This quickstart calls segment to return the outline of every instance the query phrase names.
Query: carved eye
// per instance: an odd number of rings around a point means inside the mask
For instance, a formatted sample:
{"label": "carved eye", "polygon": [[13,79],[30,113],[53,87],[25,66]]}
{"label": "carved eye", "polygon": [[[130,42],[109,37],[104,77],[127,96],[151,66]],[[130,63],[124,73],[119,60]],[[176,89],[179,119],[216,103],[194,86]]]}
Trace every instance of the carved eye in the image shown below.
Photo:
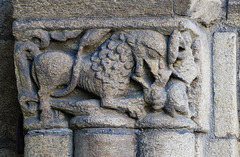
{"label": "carved eye", "polygon": [[148,53],[151,58],[155,58],[159,57],[159,55],[156,50],[149,49],[148,52]]}

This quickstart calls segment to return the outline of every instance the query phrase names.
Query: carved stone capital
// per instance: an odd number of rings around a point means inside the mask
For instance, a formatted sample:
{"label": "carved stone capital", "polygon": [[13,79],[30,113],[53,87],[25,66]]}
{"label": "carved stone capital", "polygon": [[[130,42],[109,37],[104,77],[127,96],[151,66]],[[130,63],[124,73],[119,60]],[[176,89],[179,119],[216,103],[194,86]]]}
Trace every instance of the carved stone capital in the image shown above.
{"label": "carved stone capital", "polygon": [[200,131],[208,131],[208,122],[204,121],[206,114],[208,106],[208,96],[205,89],[208,85],[205,75],[209,75],[207,67],[209,63],[207,38],[203,30],[194,22],[185,19],[131,18],[99,19],[76,18],[72,19],[53,20],[14,21],[14,33],[17,40],[15,46],[15,63],[20,104],[25,118],[24,124],[26,129],[30,130],[37,129],[68,128],[94,128],[98,127],[103,128],[113,127],[120,128],[137,128],[176,129],[185,128]]}

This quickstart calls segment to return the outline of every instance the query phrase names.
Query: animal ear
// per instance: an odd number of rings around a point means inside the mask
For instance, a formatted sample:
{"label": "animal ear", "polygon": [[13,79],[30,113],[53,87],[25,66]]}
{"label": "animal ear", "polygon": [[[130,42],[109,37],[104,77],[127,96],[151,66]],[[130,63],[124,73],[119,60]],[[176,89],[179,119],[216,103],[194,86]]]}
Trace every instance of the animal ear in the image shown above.
{"label": "animal ear", "polygon": [[173,64],[176,60],[178,56],[180,44],[180,39],[181,35],[179,31],[178,30],[174,30],[170,37],[169,42],[168,60],[169,65],[170,64]]}
{"label": "animal ear", "polygon": [[136,39],[132,37],[131,37],[127,39],[127,43],[132,47],[134,47],[136,44]]}
{"label": "animal ear", "polygon": [[184,42],[186,47],[191,47],[192,41],[192,37],[190,33],[188,32],[184,32],[181,34],[182,38],[183,42]]}
{"label": "animal ear", "polygon": [[90,29],[92,30],[88,30],[83,36],[80,41],[80,45],[83,46],[89,46],[94,45],[101,41],[102,39],[106,34],[110,32],[110,29]]}

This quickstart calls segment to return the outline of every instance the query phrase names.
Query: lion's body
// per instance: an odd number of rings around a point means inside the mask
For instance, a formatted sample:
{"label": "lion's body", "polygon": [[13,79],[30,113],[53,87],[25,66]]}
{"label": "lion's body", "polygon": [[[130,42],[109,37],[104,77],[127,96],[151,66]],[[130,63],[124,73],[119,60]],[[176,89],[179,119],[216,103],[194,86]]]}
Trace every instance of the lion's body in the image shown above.
{"label": "lion's body", "polygon": [[[130,81],[130,76],[132,69],[134,65],[134,61],[132,56],[132,52],[130,48],[125,41],[121,40],[115,40],[109,39],[104,43],[96,50],[90,54],[83,56],[82,59],[80,73],[77,86],[97,95],[98,96],[105,99],[124,95],[127,89],[128,85]],[[71,76],[74,62],[74,56],[63,52],[54,52],[50,51],[42,54],[38,56],[34,59],[33,66],[33,70],[32,74],[36,83],[37,83],[40,88],[38,93],[40,97],[49,96],[53,93],[53,91],[65,85],[68,85],[71,80]]]}
{"label": "lion's body", "polygon": [[[97,31],[91,31],[82,37],[82,42],[80,41],[79,49],[76,55],[67,52],[53,51],[47,51],[40,53],[39,49],[32,43],[28,43],[16,52],[16,57],[19,62],[24,64],[18,66],[20,71],[23,66],[23,68],[28,66],[27,58],[28,50],[34,54],[31,56],[32,64],[31,69],[24,68],[26,72],[22,72],[23,80],[28,80],[28,86],[24,87],[27,91],[29,87],[33,86],[32,79],[30,79],[30,69],[32,70],[32,76],[39,89],[37,89],[41,113],[40,119],[45,123],[54,118],[49,100],[50,96],[55,97],[62,97],[72,92],[76,86],[95,94],[101,98],[101,106],[107,108],[113,108],[112,101],[110,100],[124,96],[130,83],[131,78],[138,82],[145,88],[151,88],[151,85],[166,81],[170,75],[166,68],[167,68],[165,60],[166,58],[167,46],[165,36],[154,31],[148,30],[130,30],[115,32],[108,38],[103,41],[98,41],[102,43],[89,53],[84,50],[84,44],[89,43],[100,35],[102,31],[97,30]],[[153,80],[149,79],[146,72],[146,67],[154,78]],[[34,87],[29,89],[35,91],[37,90]],[[161,72],[165,70],[167,74]],[[23,104],[28,101],[26,99]]]}

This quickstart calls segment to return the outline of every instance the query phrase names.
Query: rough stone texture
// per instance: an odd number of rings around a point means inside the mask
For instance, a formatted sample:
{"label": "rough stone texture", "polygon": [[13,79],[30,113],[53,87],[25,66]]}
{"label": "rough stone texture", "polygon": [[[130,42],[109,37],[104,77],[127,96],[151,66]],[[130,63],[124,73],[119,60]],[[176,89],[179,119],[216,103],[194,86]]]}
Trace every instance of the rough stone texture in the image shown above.
{"label": "rough stone texture", "polygon": [[[154,26],[143,18],[130,18],[102,19],[75,19],[57,20],[38,20],[29,22],[27,21],[17,21],[14,25],[14,34],[18,40],[31,40],[31,35],[36,37],[40,34],[39,38],[44,41],[42,45],[48,46],[50,38],[45,30],[60,29],[67,27],[73,28],[77,30],[82,29],[86,29],[94,27],[105,27],[105,29],[96,29],[87,31],[81,38],[83,47],[93,43],[84,43],[83,40],[90,41],[95,37],[96,42],[103,37],[97,34],[111,32],[109,40],[104,39],[103,45],[99,46],[101,50],[99,52],[91,51],[87,53],[96,59],[90,60],[86,57],[81,61],[85,64],[79,65],[84,71],[88,71],[87,75],[79,69],[79,78],[84,79],[75,85],[99,96],[104,100],[106,94],[109,98],[108,103],[112,104],[107,108],[118,108],[117,110],[125,108],[132,118],[137,113],[137,119],[142,117],[139,113],[143,113],[140,107],[145,102],[152,104],[154,109],[160,112],[164,105],[166,97],[162,97],[160,93],[167,94],[172,98],[169,104],[165,109],[172,115],[182,114],[187,117],[192,116],[189,108],[188,95],[191,95],[191,106],[195,106],[198,111],[201,109],[208,110],[208,104],[209,98],[207,86],[208,86],[207,80],[201,76],[209,75],[207,53],[209,49],[204,32],[196,25],[187,20],[177,19],[166,19],[148,18],[148,20],[156,24]],[[31,87],[32,81],[28,79],[31,74],[27,72],[28,63],[20,59],[26,55],[24,49],[32,46],[36,48],[36,54],[32,55],[30,60],[39,60],[34,63],[39,81],[40,85],[46,86],[41,90],[49,94],[50,88],[54,89],[61,84],[69,82],[69,76],[72,70],[69,70],[73,63],[73,58],[69,55],[65,55],[57,51],[53,53],[43,52],[38,51],[37,45],[25,42],[16,47],[16,65],[20,65],[24,67],[16,66],[16,69],[26,68],[26,73],[23,71],[18,71],[19,76],[23,76],[29,81],[23,81],[25,85],[19,84],[19,91],[26,90],[30,90],[36,93]],[[103,86],[95,79],[106,80],[106,85],[108,79],[102,77],[98,71],[98,67],[97,63],[102,59],[99,54],[104,53],[109,54],[112,50],[116,59],[114,62],[118,63],[118,53],[122,50],[131,50],[136,57],[133,61],[130,56],[126,63],[136,62],[136,71],[130,71],[126,70],[127,77],[118,76],[118,74],[112,75],[113,81],[115,81],[115,85],[110,85],[108,90],[104,91],[108,86],[105,87],[105,81]],[[135,104],[138,101],[137,109],[134,104],[131,109],[126,105],[127,101],[131,101],[138,97],[132,98],[116,98],[122,94],[125,95],[124,91],[128,89],[129,82],[122,84],[123,92],[119,92],[120,87],[119,84],[120,80],[128,80],[129,73],[133,73],[130,77],[142,86],[145,86],[149,89],[142,91],[138,91],[144,93],[144,101],[136,99]],[[47,69],[43,69],[45,65],[45,60],[53,62],[50,56],[59,55],[60,59],[65,62],[65,70],[68,69],[64,74],[63,68],[55,69],[56,73],[54,79],[50,78],[51,74],[45,78],[45,74]],[[181,57],[176,56],[171,58],[165,58],[172,61],[170,62],[175,65],[171,68],[167,67],[167,63],[163,61],[167,53],[172,54],[178,54],[177,45],[186,40],[183,50],[185,55]],[[143,70],[141,63],[145,54],[145,62],[149,65],[149,69],[156,79],[151,87],[148,85],[151,80],[143,80],[145,68]],[[185,83],[171,78],[168,84],[166,84],[169,78],[171,71],[179,79],[184,81],[188,84],[197,85],[191,90],[191,94],[185,92],[187,91]],[[165,40],[161,34],[166,34],[171,37],[172,45],[176,44],[171,51],[166,52]],[[148,45],[163,56],[148,56],[148,51],[144,50],[144,44]],[[199,125],[199,130],[206,130],[208,123],[205,119]],[[126,30],[118,32],[123,28],[143,28],[148,30]],[[197,115],[194,119],[199,119],[206,118],[209,111],[205,111],[201,118]],[[178,35],[174,36],[171,32],[181,26],[182,31],[176,31]],[[84,82],[85,77],[92,79],[91,85]],[[188,30],[194,33],[198,38],[194,37],[188,32],[183,31]],[[61,50],[59,42],[53,41],[54,44],[58,44],[57,50]],[[59,97],[58,90],[50,95]],[[126,46],[121,49],[120,44],[130,45],[130,47]],[[37,57],[38,53],[45,53],[39,58]],[[176,94],[171,88],[179,89]],[[109,31],[108,28],[114,27],[116,30]],[[108,54],[106,59],[114,60]],[[158,30],[160,33],[150,30],[154,28]],[[135,47],[134,43],[136,37],[138,40]],[[92,34],[93,37],[88,38],[88,34]],[[135,48],[142,52],[141,56]],[[53,108],[60,109],[56,104]],[[204,64],[200,61],[195,61],[204,59]],[[56,81],[60,78],[65,78],[64,80]],[[25,32],[28,29],[36,29],[34,30]],[[176,64],[178,57],[181,61]],[[100,102],[103,107],[107,104]],[[51,46],[52,51],[57,48]],[[207,89],[203,92],[200,88]],[[77,50],[71,50],[74,54]],[[60,62],[56,64],[62,66]],[[125,71],[122,67],[120,71]],[[115,92],[110,93],[110,89]],[[31,101],[35,101],[33,96]],[[61,105],[61,110],[65,110]],[[141,112],[133,113],[138,110]],[[161,66],[157,60],[160,60]],[[59,39],[54,37],[56,41]],[[155,40],[147,40],[152,38]],[[158,93],[153,95],[150,93]],[[124,55],[129,55],[129,52]],[[199,72],[202,74],[199,77]],[[130,39],[133,41],[132,45]],[[115,48],[117,52],[115,55]],[[203,101],[200,105],[198,104]]]}
{"label": "rough stone texture", "polygon": [[195,157],[204,157],[205,155],[205,149],[206,139],[205,134],[195,134]]}
{"label": "rough stone texture", "polygon": [[236,27],[240,27],[240,17],[239,19],[240,13],[240,1],[238,0],[229,0],[228,3],[227,21],[227,23],[231,25]]}
{"label": "rough stone texture", "polygon": [[17,151],[17,141],[22,138],[17,139],[18,121],[19,116],[20,112],[17,97],[16,85],[12,52],[14,48],[14,42],[12,34],[12,20],[13,22],[12,15],[13,9],[10,0],[0,0],[0,60],[1,58],[0,67],[0,124],[0,157],[18,157]]}
{"label": "rough stone texture", "polygon": [[240,154],[240,142],[238,142],[238,154]]}
{"label": "rough stone texture", "polygon": [[[192,90],[191,93],[191,99],[197,100],[192,104],[195,104],[196,115],[193,120],[199,124],[199,131],[208,132],[210,129],[210,125],[209,121],[210,115],[211,93],[211,73],[210,66],[211,68],[210,59],[210,49],[208,37],[204,35],[200,38],[202,38],[201,46],[202,46],[201,50],[202,50],[200,54],[200,52],[196,52],[196,53],[198,57],[197,61],[202,65],[200,72],[199,78],[192,83],[193,89],[200,89],[201,87],[201,92],[198,90]],[[197,84],[200,83],[201,85]]]}
{"label": "rough stone texture", "polygon": [[0,156],[3,157],[19,157],[19,154],[15,151],[11,149],[5,148],[1,148],[0,151]]}
{"label": "rough stone texture", "polygon": [[96,1],[98,0],[90,1],[81,1],[81,2],[74,0],[67,1],[62,0],[58,1],[52,0],[53,1],[39,0],[13,0],[14,8],[14,18],[30,18],[53,17],[61,18],[72,17],[123,17],[164,17],[170,17],[174,15],[187,15],[194,19],[197,19],[203,23],[208,25],[219,17],[220,12],[221,0],[203,0],[199,1],[195,0],[156,0],[146,1],[142,0],[138,1],[134,0],[114,0],[108,1],[104,0]]}
{"label": "rough stone texture", "polygon": [[[239,0],[152,0],[148,1],[126,0],[94,0],[90,1],[64,0],[13,0],[14,10],[14,34],[16,38],[16,69],[18,80],[19,98],[25,119],[25,129],[69,128],[77,130],[75,136],[76,156],[106,156],[112,153],[116,156],[164,156],[190,156],[202,157],[211,156],[238,156],[235,138],[238,136],[238,127],[236,93],[236,73],[239,55],[234,48],[236,33],[233,38],[227,39],[232,33],[215,33],[213,41],[213,52],[210,51],[210,45],[213,32],[239,32],[239,4]],[[13,73],[6,74],[8,67],[12,67],[9,55],[6,60],[2,55],[1,71],[6,79],[2,79],[4,89],[0,96],[4,105],[0,106],[0,124],[4,127],[0,128],[0,156],[17,156],[15,149],[16,144],[15,133],[16,125],[12,125],[18,117],[8,112],[16,113],[17,109],[4,107],[15,103],[16,92],[8,78]],[[7,0],[0,0],[0,38],[5,52],[6,47],[11,47],[11,18],[12,10],[11,3]],[[122,53],[135,55],[127,57],[127,63],[134,63],[118,66],[107,66],[114,60],[116,64],[124,60]],[[139,137],[139,149],[135,142],[136,134],[125,130],[139,129],[143,132]],[[125,73],[126,78],[122,79],[122,75],[116,76],[117,72]],[[50,150],[46,150],[45,156],[51,156]],[[210,62],[213,53],[213,72]],[[123,98],[119,89],[125,89]],[[209,101],[212,95],[214,97],[213,102]],[[130,72],[124,68],[131,68]],[[84,55],[82,59],[81,51]],[[109,95],[113,96],[105,99]],[[47,140],[51,137],[47,135]]]}
{"label": "rough stone texture", "polygon": [[175,0],[173,4],[174,8],[174,13],[180,15],[191,15],[192,9],[196,3],[198,1],[194,0]]}
{"label": "rough stone texture", "polygon": [[[169,35],[172,33],[173,29],[177,29],[179,26],[179,24],[182,20],[182,26],[186,26],[191,27],[192,25],[189,21],[185,21],[182,19],[175,19],[169,18],[165,19],[153,17],[141,17],[137,18],[103,18],[99,20],[99,18],[74,18],[52,19],[51,20],[45,19],[35,19],[31,20],[21,19],[14,21],[13,26],[13,33],[17,38],[18,39],[21,34],[21,32],[23,32],[27,30],[42,29],[51,30],[63,30],[67,28],[77,29],[96,28],[107,28],[124,29],[122,28],[129,29],[137,29],[135,28],[151,29],[155,28],[156,29],[160,32]],[[198,29],[200,29],[195,26],[194,30]]]}
{"label": "rough stone texture", "polygon": [[220,8],[222,2],[219,0],[179,0],[175,0],[173,4],[174,12],[175,14],[180,15],[186,15],[204,24],[204,25],[208,25],[220,17],[221,10],[221,6]]}
{"label": "rough stone texture", "polygon": [[135,130],[127,129],[113,129],[115,128],[110,129],[106,128],[102,129],[103,128],[92,128],[90,129],[86,128],[84,129],[75,131],[74,139],[75,147],[75,151],[74,155],[76,156],[83,157],[94,157],[98,156],[105,157],[109,156],[110,157],[114,156],[129,157],[135,157],[137,152],[136,149],[136,139]]}
{"label": "rough stone texture", "polygon": [[238,143],[236,139],[216,139],[214,140],[210,140],[208,144],[207,145],[207,150],[206,157],[239,157],[238,150]]}
{"label": "rough stone texture", "polygon": [[140,152],[139,156],[142,157],[157,157],[161,154],[161,157],[194,157],[195,153],[195,135],[191,132],[189,132],[185,130],[176,131],[166,130],[154,130],[150,129],[142,132],[139,136],[139,146]]}
{"label": "rough stone texture", "polygon": [[110,0],[112,1],[106,0],[80,1],[74,0],[67,0],[69,1],[61,0],[54,0],[50,1],[44,0],[17,0],[19,1],[14,0],[14,18],[28,18],[51,17],[108,17],[123,17],[146,16],[171,16],[173,11],[172,6],[172,0],[154,0],[150,1],[140,0]]}
{"label": "rough stone texture", "polygon": [[13,21],[12,16],[13,9],[11,4],[9,0],[0,0],[0,35],[1,37],[7,39],[5,38],[10,38],[12,33],[11,25],[12,21]]}
{"label": "rough stone texture", "polygon": [[237,103],[237,99],[236,94],[237,90],[236,77],[236,35],[235,33],[227,32],[220,33],[215,33],[214,36],[213,59],[213,67],[214,89],[214,103],[215,125],[215,136],[219,137],[238,136],[238,129],[239,125],[238,124]]}
{"label": "rough stone texture", "polygon": [[0,127],[0,154],[7,154],[7,152],[12,152],[12,154],[16,154],[17,140],[17,127],[18,121],[19,107],[17,99],[17,97],[14,69],[12,53],[14,44],[14,41],[8,40],[0,40],[0,56],[1,60],[0,65],[0,71],[1,75],[0,80],[0,84],[1,88],[0,93]]}
{"label": "rough stone texture", "polygon": [[[20,106],[23,112],[25,129],[30,130],[65,128],[69,127],[75,130],[83,129],[75,136],[75,156],[104,156],[119,153],[118,156],[135,156],[136,153],[144,157],[154,141],[149,132],[158,134],[157,144],[165,140],[170,143],[160,146],[159,152],[150,151],[150,155],[156,156],[163,153],[167,156],[174,151],[173,155],[194,156],[195,146],[195,140],[193,130],[206,133],[208,124],[207,115],[209,110],[208,81],[202,77],[209,76],[208,70],[209,60],[206,55],[209,51],[205,31],[197,24],[189,20],[178,18],[161,19],[157,18],[113,18],[109,19],[85,18],[60,19],[44,20],[19,20],[14,23],[14,34],[17,40],[14,54]],[[136,129],[143,129],[141,149],[135,152],[136,143],[127,152],[125,147],[120,151],[115,149],[116,145],[129,145],[136,136],[131,134],[132,139],[124,138],[119,136],[125,128]],[[176,139],[178,144],[169,151],[171,144],[176,143]],[[143,149],[144,142],[151,144]],[[205,113],[200,113],[200,108],[204,109]],[[127,141],[119,143],[119,138]],[[106,144],[100,145],[99,144],[107,140]],[[150,131],[147,129],[160,129]],[[108,133],[109,128],[114,128]],[[162,128],[168,130],[162,132]],[[97,142],[86,144],[93,141]]]}
{"label": "rough stone texture", "polygon": [[27,157],[56,157],[72,157],[73,155],[73,146],[72,131],[68,129],[55,129],[51,130],[43,130],[29,131],[27,135],[25,137],[25,150],[24,156]]}
{"label": "rough stone texture", "polygon": [[221,9],[221,1],[219,0],[200,0],[202,1],[197,1],[195,5],[192,9],[192,13],[191,18],[195,19],[204,24],[204,25],[208,25],[210,24],[217,19],[221,18],[220,17]]}

